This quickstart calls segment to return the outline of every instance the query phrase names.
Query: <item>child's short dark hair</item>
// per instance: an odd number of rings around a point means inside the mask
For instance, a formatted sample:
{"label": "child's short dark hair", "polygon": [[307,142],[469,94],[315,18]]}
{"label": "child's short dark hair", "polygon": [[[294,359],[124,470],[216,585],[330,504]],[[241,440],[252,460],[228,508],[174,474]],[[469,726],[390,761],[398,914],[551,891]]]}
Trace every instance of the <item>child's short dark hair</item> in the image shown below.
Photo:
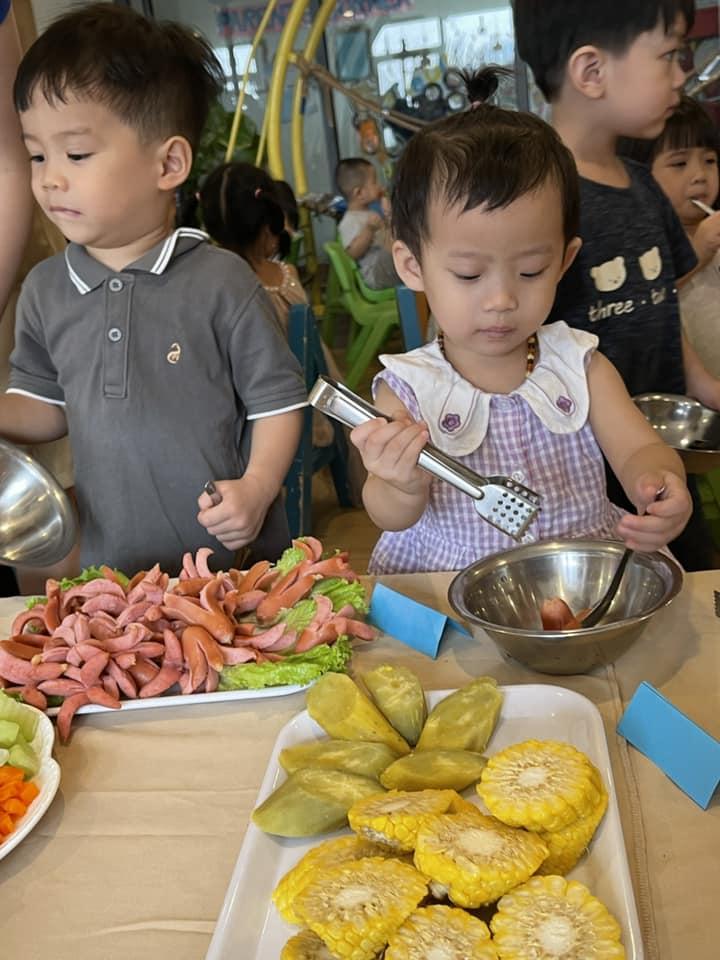
{"label": "child's short dark hair", "polygon": [[350,197],[353,190],[364,185],[373,166],[371,162],[363,158],[345,158],[339,162],[336,168],[335,177],[339,191],[347,201]]}
{"label": "child's short dark hair", "polygon": [[50,102],[66,102],[68,94],[101,102],[125,123],[135,129],[145,142],[181,134],[196,148],[211,104],[225,84],[222,68],[208,41],[178,23],[151,21],[128,7],[107,3],[97,3],[60,17],[32,44],[21,61],[15,80],[14,97],[16,109],[21,113],[29,108],[34,94],[37,90]]}
{"label": "child's short dark hair", "polygon": [[221,165],[209,174],[200,190],[200,202],[203,222],[209,234],[217,243],[242,255],[255,243],[265,225],[279,240],[281,255],[286,255],[290,246],[290,237],[285,228],[284,212],[276,195],[275,181],[262,169],[247,163],[234,162]]}
{"label": "child's short dark hair", "polygon": [[556,183],[560,194],[565,242],[576,236],[579,225],[579,188],[576,167],[571,153],[548,124],[535,115],[503,109],[483,103],[497,88],[497,71],[487,68],[472,75],[465,75],[472,109],[451,115],[422,129],[411,138],[398,162],[392,193],[392,225],[395,238],[403,242],[418,259],[421,255],[422,242],[428,238],[428,208],[430,199],[438,199],[448,206],[461,205],[464,212],[485,204],[488,211],[504,207],[520,197],[540,188],[549,180]]}
{"label": "child's short dark hair", "polygon": [[653,140],[642,140],[623,138],[619,140],[617,149],[619,154],[650,165],[660,153],[667,151],[675,151],[696,148],[702,148],[713,151],[720,157],[720,137],[713,121],[701,104],[691,97],[683,95],[679,104],[668,119],[662,133]]}
{"label": "child's short dark hair", "polygon": [[678,14],[684,16],[687,31],[693,26],[695,11],[695,0],[513,0],[514,27],[518,52],[531,69],[538,86],[547,100],[552,101],[561,90],[568,61],[573,52],[584,45],[595,45],[616,54],[623,54],[640,34],[653,29],[660,23],[670,30]]}

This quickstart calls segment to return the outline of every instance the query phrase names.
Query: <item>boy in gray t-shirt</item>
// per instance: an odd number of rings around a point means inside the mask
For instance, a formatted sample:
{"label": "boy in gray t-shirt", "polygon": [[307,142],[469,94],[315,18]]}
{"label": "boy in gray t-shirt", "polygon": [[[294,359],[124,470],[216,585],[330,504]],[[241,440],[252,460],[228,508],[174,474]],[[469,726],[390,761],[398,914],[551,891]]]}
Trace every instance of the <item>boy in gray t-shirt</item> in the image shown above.
{"label": "boy in gray t-shirt", "polygon": [[347,158],[339,162],[336,172],[337,187],[347,202],[347,210],[340,222],[338,229],[341,243],[350,256],[357,261],[364,280],[371,289],[381,289],[397,285],[401,282],[396,273],[390,248],[390,235],[387,225],[381,216],[371,209],[371,205],[380,199],[383,192],[372,164],[363,158]]}
{"label": "boy in gray t-shirt", "polygon": [[[201,230],[172,230],[175,192],[187,177],[209,106],[222,86],[222,71],[209,45],[179,24],[150,21],[128,8],[105,3],[83,8],[54,22],[28,50],[17,73],[14,96],[31,162],[33,195],[70,242],[65,251],[36,266],[24,283],[19,305],[8,393],[0,398],[0,434],[15,442],[41,443],[70,433],[81,525],[81,563],[116,565],[130,575],[157,562],[172,575],[181,568],[183,552],[212,546],[217,565],[228,569],[237,549],[251,542],[270,560],[289,540],[279,493],[298,441],[306,397],[300,371],[275,322],[270,305],[251,270],[234,255],[210,246]],[[201,492],[209,479],[215,481],[215,497]]]}

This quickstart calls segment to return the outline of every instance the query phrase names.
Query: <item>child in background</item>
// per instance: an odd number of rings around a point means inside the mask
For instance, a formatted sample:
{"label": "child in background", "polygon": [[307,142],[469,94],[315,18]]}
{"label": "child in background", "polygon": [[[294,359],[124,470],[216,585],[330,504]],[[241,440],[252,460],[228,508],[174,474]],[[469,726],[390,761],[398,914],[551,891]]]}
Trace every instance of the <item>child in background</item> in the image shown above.
{"label": "child in background", "polygon": [[[289,313],[292,305],[309,303],[295,266],[281,259],[289,252],[290,242],[286,214],[278,199],[277,184],[265,171],[250,164],[236,162],[222,165],[209,174],[199,193],[201,213],[204,225],[215,242],[241,256],[256,274],[268,295],[283,333],[287,337]],[[318,411],[313,411],[313,443],[317,446],[328,446],[334,439],[333,428],[326,416]],[[333,377],[340,379],[340,374],[328,349],[323,345],[325,360]]]}
{"label": "child in background", "polygon": [[[570,326],[597,334],[600,349],[617,368],[631,395],[658,392],[692,395],[710,408],[720,409],[720,382],[708,373],[682,331],[676,282],[695,267],[697,259],[674,210],[646,167],[617,156],[618,137],[657,138],[678,101],[686,75],[681,66],[686,34],[694,20],[694,0],[514,0],[514,24],[519,53],[532,70],[538,86],[553,108],[553,125],[574,156],[580,177],[580,253],[559,284],[557,298],[549,320],[565,320]],[[701,512],[694,480],[688,482],[697,508],[683,536],[669,547],[689,571],[714,566],[713,542]],[[613,502],[629,505],[622,492],[622,478],[608,473],[608,491]]]}
{"label": "child in background", "polygon": [[[298,442],[305,395],[300,372],[274,320],[269,303],[252,271],[233,254],[209,245],[200,230],[172,229],[175,191],[186,179],[209,106],[224,84],[222,70],[207,42],[179,24],[150,21],[128,8],[104,3],[82,8],[55,21],[27,51],[17,74],[14,95],[31,164],[33,195],[70,242],[65,251],[39,264],[27,277],[20,297],[8,393],[0,399],[0,434],[13,441],[39,443],[70,433],[82,534],[81,565],[108,563],[132,574],[157,562],[171,573],[181,568],[183,552],[212,546],[218,566],[228,568],[238,548],[253,542],[257,556],[273,560],[289,540],[280,489]],[[200,492],[213,479],[219,498]]]}
{"label": "child in background", "polygon": [[720,377],[720,256],[716,239],[715,215],[709,216],[692,201],[697,199],[707,207],[714,207],[719,193],[718,166],[720,139],[713,122],[701,105],[690,97],[683,97],[679,106],[668,120],[661,136],[651,143],[649,160],[653,175],[669,199],[696,250],[701,265],[679,284],[679,297],[683,327],[690,342],[708,370],[716,377]]}
{"label": "child in background", "polygon": [[362,158],[348,158],[340,161],[336,170],[336,179],[339,191],[347,202],[347,210],[340,221],[338,228],[341,243],[350,256],[357,261],[364,280],[371,289],[381,289],[398,285],[400,281],[396,273],[390,248],[390,236],[384,219],[370,207],[383,198],[383,190],[378,181],[376,170],[370,162]]}
{"label": "child in background", "polygon": [[[632,549],[656,550],[679,532],[689,516],[691,504],[679,455],[666,446],[635,407],[614,368],[596,349],[597,337],[560,323],[544,326],[559,280],[578,253],[578,185],[572,156],[549,126],[533,115],[508,111],[484,103],[497,87],[497,77],[490,69],[468,79],[468,94],[474,108],[425,127],[411,139],[399,161],[392,198],[395,266],[406,286],[425,293],[441,332],[437,341],[404,355],[380,357],[385,369],[374,381],[376,405],[393,420],[374,420],[355,429],[351,435],[370,474],[363,492],[366,509],[383,532],[368,567],[374,573],[459,569],[486,555],[514,546],[514,541],[479,518],[469,498],[417,467],[418,454],[428,440],[481,475],[508,474],[542,495],[542,511],[529,529],[528,539],[620,536]],[[639,515],[624,514],[606,496],[603,452],[617,472]]]}
{"label": "child in background", "polygon": [[290,308],[293,304],[309,302],[296,268],[282,259],[289,252],[291,239],[286,226],[285,212],[278,199],[275,181],[262,169],[247,163],[225,163],[209,174],[200,191],[201,212],[204,225],[215,242],[241,256],[256,274],[271,300],[281,327],[286,335]]}

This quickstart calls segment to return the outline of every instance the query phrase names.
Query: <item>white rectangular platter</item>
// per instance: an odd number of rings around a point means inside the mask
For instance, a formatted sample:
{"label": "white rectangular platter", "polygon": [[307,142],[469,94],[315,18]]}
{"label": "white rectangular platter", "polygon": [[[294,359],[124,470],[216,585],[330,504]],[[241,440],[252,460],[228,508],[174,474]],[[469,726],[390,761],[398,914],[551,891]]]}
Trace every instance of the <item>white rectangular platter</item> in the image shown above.
{"label": "white rectangular platter", "polygon": [[[141,709],[164,708],[204,703],[214,703],[229,700],[238,701],[263,699],[290,695],[305,690],[311,684],[301,685],[294,684],[270,687],[254,690],[242,690],[216,691],[212,693],[200,693],[188,695],[170,694],[152,698],[122,700],[122,711]],[[0,639],[11,636],[11,627],[14,617],[25,609],[26,597],[0,598]],[[78,708],[77,715],[100,713],[119,713],[99,705],[89,704]],[[59,706],[46,710],[47,716],[56,716],[59,711]]]}
{"label": "white rectangular platter", "polygon": [[[121,711],[94,704],[87,704],[77,709],[77,715],[100,713],[112,714],[132,710],[155,708],[169,708],[177,706],[205,703],[213,703],[231,700],[236,701],[264,699],[289,695],[306,690],[311,684],[299,685],[295,684],[269,687],[253,690],[239,690],[217,691],[209,693],[179,694],[170,694],[154,697],[121,700]],[[60,707],[51,707],[46,712],[48,716],[55,716],[59,713]]]}
{"label": "white rectangular platter", "polygon": [[[600,771],[609,792],[609,807],[587,855],[569,876],[586,884],[620,922],[627,960],[643,960],[644,955],[620,821],[607,744],[601,717],[596,707],[585,697],[560,687],[539,684],[506,686],[502,688],[505,695],[500,720],[486,751],[489,755],[511,744],[528,739],[552,739],[569,742],[587,754]],[[271,894],[279,879],[312,847],[325,837],[294,840],[265,835],[250,821],[237,861],[206,959],[277,960],[284,944],[297,930],[281,921],[271,901]],[[322,738],[324,733],[305,711],[286,724],[277,738],[257,800],[261,803],[285,777],[278,760],[281,749],[299,742]],[[445,690],[426,693],[429,709],[453,691]],[[468,797],[475,795],[473,790],[465,792]]]}

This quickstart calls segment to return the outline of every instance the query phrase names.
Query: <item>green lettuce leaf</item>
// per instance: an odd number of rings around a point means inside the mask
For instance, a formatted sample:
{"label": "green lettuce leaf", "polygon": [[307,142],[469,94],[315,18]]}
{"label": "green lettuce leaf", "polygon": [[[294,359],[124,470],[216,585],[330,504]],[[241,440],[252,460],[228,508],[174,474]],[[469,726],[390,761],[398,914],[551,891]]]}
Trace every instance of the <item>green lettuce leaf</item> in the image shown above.
{"label": "green lettuce leaf", "polygon": [[276,662],[250,663],[224,667],[219,677],[219,690],[259,689],[267,687],[292,684],[308,684],[327,672],[345,672],[352,653],[352,644],[347,636],[340,636],[332,646],[321,644],[303,653],[291,654]]}
{"label": "green lettuce leaf", "polygon": [[[60,582],[60,587],[62,591],[66,591],[75,586],[81,585],[95,579],[103,578],[104,574],[99,567],[93,565],[84,568],[78,576],[73,578],[63,578]],[[39,604],[44,603],[48,600],[46,596],[29,597],[26,601],[26,608],[30,609]],[[122,586],[126,588],[129,582],[129,578],[122,572],[115,568],[113,572]]]}
{"label": "green lettuce leaf", "polygon": [[314,600],[307,598],[295,603],[293,607],[286,610],[283,614],[280,619],[284,621],[290,629],[296,630],[298,634],[308,626],[314,617],[317,610],[317,605]]}
{"label": "green lettuce leaf", "polygon": [[282,576],[286,574],[296,566],[306,559],[306,554],[302,549],[294,547],[289,547],[284,551],[276,565]]}
{"label": "green lettuce leaf", "polygon": [[321,580],[312,588],[311,595],[323,594],[331,599],[335,613],[347,604],[352,605],[358,614],[366,614],[369,608],[367,602],[365,589],[359,581],[350,581],[336,577]]}

